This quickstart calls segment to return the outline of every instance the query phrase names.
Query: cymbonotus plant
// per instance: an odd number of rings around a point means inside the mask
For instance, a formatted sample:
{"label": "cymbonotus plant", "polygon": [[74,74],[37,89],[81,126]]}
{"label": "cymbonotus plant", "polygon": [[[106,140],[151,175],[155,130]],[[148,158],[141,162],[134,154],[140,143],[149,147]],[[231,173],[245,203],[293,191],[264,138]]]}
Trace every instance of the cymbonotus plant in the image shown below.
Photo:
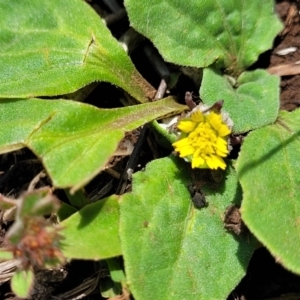
{"label": "cymbonotus plant", "polygon": [[[63,204],[58,212],[61,222],[62,231],[50,231],[53,243],[48,244],[59,258],[55,263],[70,259],[106,260],[114,287],[130,291],[136,300],[159,299],[225,299],[244,275],[253,252],[260,242],[289,270],[300,274],[299,230],[298,152],[300,115],[299,110],[291,112],[279,111],[279,78],[262,69],[249,70],[260,54],[271,48],[274,39],[283,27],[275,14],[273,1],[207,0],[182,1],[178,0],[125,0],[124,4],[132,27],[152,42],[166,62],[202,69],[202,79],[199,93],[203,103],[189,107],[177,103],[173,96],[152,103],[155,90],[136,69],[130,58],[92,8],[81,0],[50,1],[39,0],[11,1],[5,0],[0,3],[0,123],[1,127],[0,152],[4,153],[27,147],[41,160],[55,188],[66,189],[71,204]],[[177,126],[164,130],[153,124],[167,139],[177,153],[148,163],[145,170],[133,175],[132,192],[119,196],[113,195],[92,204],[85,196],[82,189],[100,172],[114,152],[125,133],[170,114],[176,115],[188,111],[178,118]],[[94,81],[106,81],[121,88],[133,98],[136,105],[104,110],[82,102],[61,99],[46,100],[41,97],[70,94]],[[235,208],[250,231],[231,227],[230,216],[231,207]],[[13,287],[21,296],[28,295],[33,276],[31,272],[27,284],[18,289],[22,280],[14,280]],[[19,230],[10,247],[16,255],[23,236]],[[232,159],[230,153],[236,142],[243,140],[237,159]],[[115,258],[122,255],[125,263],[125,274]],[[47,262],[33,255],[38,263],[47,266]],[[22,266],[26,271],[31,270],[31,265]],[[45,228],[41,234],[50,233]]]}

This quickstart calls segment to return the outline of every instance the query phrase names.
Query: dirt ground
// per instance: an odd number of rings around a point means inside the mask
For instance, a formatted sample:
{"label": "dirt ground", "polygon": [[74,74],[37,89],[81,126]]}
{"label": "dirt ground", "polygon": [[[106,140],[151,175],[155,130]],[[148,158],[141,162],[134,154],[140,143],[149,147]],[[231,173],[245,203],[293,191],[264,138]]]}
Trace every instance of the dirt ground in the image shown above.
{"label": "dirt ground", "polygon": [[[281,87],[280,102],[281,109],[290,111],[300,107],[300,18],[299,14],[300,4],[296,1],[276,1],[276,11],[281,18],[285,25],[283,32],[276,38],[273,49],[261,55],[258,61],[252,68],[266,68],[271,73],[281,76]],[[274,259],[265,248],[260,248],[255,253],[252,258],[246,275],[235,289],[228,296],[228,300],[291,300],[300,299],[300,277],[287,271],[279,264]],[[96,270],[100,271],[100,280],[109,275],[106,266],[92,261],[73,261],[59,270],[51,271],[38,271],[38,282],[35,287],[35,296],[31,299],[75,299],[76,294],[62,297],[61,295],[77,287],[88,279],[92,281]],[[30,182],[43,168],[35,156],[28,149],[0,156],[0,193],[11,196],[16,197],[23,191],[27,189]],[[92,197],[98,194],[105,187],[107,187],[102,197],[115,193],[120,187],[119,180],[117,175],[121,175],[129,158],[119,157],[110,163],[114,165],[115,175],[104,172],[95,178],[86,188],[87,193]],[[132,59],[143,76],[154,86],[159,86],[160,79],[142,50],[146,40],[132,52]],[[100,107],[113,107],[120,106],[119,100],[121,93],[116,87],[106,83],[100,83],[87,99],[87,103],[96,104],[100,94],[104,91],[112,96],[108,102],[102,102]],[[169,154],[154,144],[150,134],[140,149],[137,171],[154,158]],[[188,76],[182,76],[177,85],[171,92],[181,99],[186,91],[193,91],[197,94],[197,88]],[[128,26],[127,16],[110,25],[113,34],[118,38]],[[100,1],[88,1],[102,16],[110,16],[109,8]],[[17,299],[10,291],[9,282],[0,285],[0,299]],[[99,288],[94,288],[89,295],[82,299],[92,300],[97,299],[103,299],[99,292]],[[1,222],[0,227],[0,246],[4,235],[11,222]],[[63,191],[57,191],[56,194],[61,201],[68,201]],[[51,184],[48,178],[43,178],[37,187]],[[136,141],[138,132],[134,132],[131,136],[132,141]]]}
{"label": "dirt ground", "polygon": [[[300,99],[299,91],[300,79],[300,68],[297,69],[300,59],[300,22],[299,11],[300,3],[297,1],[280,1],[276,6],[276,11],[284,22],[285,28],[281,34],[275,41],[275,44],[271,54],[269,69],[276,67],[284,76],[281,77],[281,94],[280,98],[281,102],[281,109],[290,111],[299,107]],[[289,48],[295,51],[285,55],[279,55],[280,51]]]}

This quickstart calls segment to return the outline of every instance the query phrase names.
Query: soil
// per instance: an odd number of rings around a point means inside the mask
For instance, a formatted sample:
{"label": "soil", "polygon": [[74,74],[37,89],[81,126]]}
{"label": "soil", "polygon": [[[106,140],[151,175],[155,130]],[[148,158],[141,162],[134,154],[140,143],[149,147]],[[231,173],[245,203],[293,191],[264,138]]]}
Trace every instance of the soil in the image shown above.
{"label": "soil", "polygon": [[[298,1],[276,1],[276,11],[285,25],[283,32],[276,38],[273,49],[262,54],[252,68],[266,68],[270,72],[281,76],[280,108],[290,111],[300,107],[300,71],[297,66],[300,59],[300,28],[299,5]],[[282,267],[270,254],[265,248],[261,247],[254,254],[250,262],[247,273],[236,288],[228,295],[228,300],[257,300],[262,299],[277,300],[300,299],[300,276],[291,273]],[[102,299],[97,283],[107,276],[107,266],[91,261],[78,261],[74,260],[60,269],[50,271],[36,270],[37,278],[33,299],[75,299],[76,295],[60,296],[90,279],[96,285],[89,295],[80,299]],[[37,158],[27,148],[0,156],[0,194],[16,198],[27,189],[31,181],[43,168]],[[130,190],[130,186],[125,181],[121,181],[124,169],[128,161],[128,155],[118,155],[111,160],[109,169],[113,166],[114,172],[103,172],[87,185],[86,192],[92,198],[99,199],[111,194],[117,193],[122,189],[126,191]],[[145,139],[139,143],[138,159],[136,163],[135,172],[141,169],[152,159],[165,156],[169,153],[157,145],[150,133],[145,131]],[[145,40],[132,52],[132,59],[143,76],[154,86],[159,86],[160,79],[143,50],[145,45],[152,45]],[[122,105],[119,100],[122,93],[119,89],[107,83],[100,83],[85,101],[99,107],[99,95],[104,93],[110,95],[109,101],[100,102],[102,107],[117,107]],[[188,75],[182,75],[177,85],[170,92],[183,100],[186,91],[192,91],[196,94],[198,89],[197,85]],[[226,224],[228,229],[239,235],[243,227],[237,207],[228,209]],[[127,28],[129,23],[126,16],[109,26],[113,34],[118,39]],[[89,0],[90,5],[103,17],[112,15],[108,6],[99,1]],[[10,290],[9,281],[0,286],[0,299],[17,299]],[[0,246],[3,241],[3,237],[12,222],[1,218],[0,229]],[[205,205],[205,199],[197,189],[190,192],[196,205]],[[139,130],[128,134],[126,138],[134,145],[137,145],[137,139],[140,134]],[[51,185],[50,181],[47,177],[41,179],[36,187]],[[56,195],[62,201],[68,201],[63,191],[57,190]],[[283,55],[280,51],[294,46],[293,52]],[[121,152],[128,148],[124,145],[119,147]],[[129,299],[128,295],[124,295],[124,299]],[[95,273],[100,274],[96,279]],[[175,68],[169,64],[169,68]]]}
{"label": "soil", "polygon": [[[271,54],[269,68],[288,66],[284,69],[286,76],[281,76],[281,92],[280,97],[281,109],[290,111],[299,107],[300,103],[299,87],[300,83],[300,72],[297,74],[293,74],[292,68],[293,64],[299,63],[300,59],[300,26],[299,5],[298,1],[280,1],[276,6],[276,10],[278,14],[284,22],[285,27],[282,33],[276,38],[274,47]],[[296,51],[286,55],[278,55],[278,51],[291,47],[296,47]]]}

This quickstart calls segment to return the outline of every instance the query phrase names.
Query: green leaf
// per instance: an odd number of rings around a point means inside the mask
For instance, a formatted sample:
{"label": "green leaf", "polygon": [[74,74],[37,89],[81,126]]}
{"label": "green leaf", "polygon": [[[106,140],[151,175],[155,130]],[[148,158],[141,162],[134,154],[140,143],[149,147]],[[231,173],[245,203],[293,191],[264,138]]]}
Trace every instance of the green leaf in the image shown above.
{"label": "green leaf", "polygon": [[[99,264],[100,264],[99,268],[102,269],[109,269],[109,272],[110,276],[106,276],[105,278],[101,278],[100,282],[99,283],[102,297],[107,298],[113,298],[117,296],[117,300],[119,298],[122,293],[122,286],[124,286],[126,279],[123,269],[125,269],[119,264],[120,259],[118,258],[109,258],[111,259],[107,259],[104,261],[100,261]],[[124,290],[123,288],[123,292],[124,294]]]}
{"label": "green leaf", "polygon": [[230,82],[226,76],[222,76],[219,72],[211,68],[206,68],[203,72],[203,79],[200,91],[201,97],[205,104],[212,105],[218,100],[223,99],[224,101],[224,110],[228,112],[234,123],[233,129],[234,133],[242,133],[273,123],[277,118],[279,110],[279,78],[276,76],[272,76],[263,70],[258,70],[242,73],[238,78],[234,87]]}
{"label": "green leaf", "polygon": [[16,206],[17,206],[17,201],[16,203],[15,199],[6,197],[4,195],[0,194],[0,208],[2,211],[11,209]]}
{"label": "green leaf", "polygon": [[87,205],[81,210],[62,222],[61,221],[61,226],[65,228],[62,232],[65,238],[63,241],[63,248],[62,250],[65,257],[72,259],[89,259],[96,260],[108,258],[121,255],[122,253],[118,232],[119,230],[119,211],[118,196],[110,196],[100,201]]}
{"label": "green leaf", "polygon": [[84,190],[84,189],[77,190],[75,193],[71,193],[69,190],[65,189],[65,193],[71,205],[76,208],[79,209],[83,207],[91,202]]}
{"label": "green leaf", "polygon": [[7,261],[12,260],[14,259],[14,255],[13,254],[10,250],[5,250],[7,249],[3,248],[1,249],[0,250],[0,261]]}
{"label": "green leaf", "polygon": [[77,210],[73,207],[72,206],[67,204],[63,202],[62,201],[60,208],[57,213],[58,217],[59,217],[59,221],[62,221],[66,219],[72,215],[73,214],[77,212]]}
{"label": "green leaf", "polygon": [[17,211],[17,217],[22,219],[30,217],[41,216],[48,214],[55,213],[59,207],[59,202],[56,197],[52,193],[52,188],[46,187],[44,188],[23,193],[21,197],[18,199],[19,203]]}
{"label": "green leaf", "polygon": [[2,102],[0,106],[0,125],[2,129],[0,137],[0,154],[27,146],[41,159],[55,187],[73,187],[73,191],[83,186],[98,174],[117,148],[119,142],[123,137],[125,132],[132,130],[152,120],[167,114],[185,110],[185,106],[176,103],[172,97],[167,99],[150,103],[115,109],[99,109],[93,106],[68,100],[42,100],[38,99],[22,100],[7,100]]}
{"label": "green leaf", "polygon": [[280,21],[274,13],[274,0],[254,0],[250,1],[242,0],[208,0],[204,1],[194,0],[187,1],[175,0],[153,0],[149,1],[131,0],[125,0],[125,5],[128,12],[130,21],[132,26],[152,41],[166,60],[181,65],[200,67],[206,67],[217,61],[221,66],[239,73],[256,61],[259,54],[272,47],[273,40],[282,28]]}
{"label": "green leaf", "polygon": [[23,237],[26,232],[28,226],[28,220],[37,217],[42,217],[48,214],[55,213],[59,207],[59,202],[57,198],[52,194],[52,190],[48,187],[45,187],[40,189],[26,192],[21,195],[17,201],[17,210],[15,214],[14,222],[6,234],[6,238],[10,243],[12,245],[19,245]]}
{"label": "green leaf", "polygon": [[103,278],[99,281],[100,292],[102,297],[105,298],[112,298],[117,296],[121,294],[122,292],[122,288],[120,283],[117,283],[113,281],[112,280],[109,276],[107,276]]}
{"label": "green leaf", "polygon": [[300,109],[291,113],[281,112],[277,123],[252,132],[246,137],[241,149],[240,155],[236,165],[239,179],[243,189],[242,216],[246,224],[258,239],[266,246],[279,262],[292,271],[300,274],[300,253],[299,249],[300,229],[300,189],[299,167],[300,155],[299,151],[300,141],[299,137],[300,115]]}
{"label": "green leaf", "polygon": [[[235,286],[244,274],[253,249],[252,237],[234,236],[224,230],[222,217],[227,206],[240,201],[241,195],[234,172],[230,169],[227,174],[223,174],[226,181],[219,184],[215,183],[210,186],[206,178],[196,177],[199,182],[208,184],[205,191],[208,207],[199,210],[193,206],[187,186],[192,174],[185,163],[176,159],[164,158],[147,164],[146,171],[133,174],[133,192],[121,197],[120,208],[121,212],[120,223],[120,235],[128,283],[135,299],[139,300],[156,299],[210,299],[225,299],[228,294]],[[206,174],[207,171],[203,171],[198,174]]]}
{"label": "green leaf", "polygon": [[11,286],[12,290],[18,297],[22,298],[26,298],[29,296],[30,290],[33,284],[34,278],[34,274],[32,270],[26,270],[28,271],[22,270],[16,270],[16,271],[11,280]]}
{"label": "green leaf", "polygon": [[152,87],[142,78],[123,49],[113,37],[100,18],[92,8],[82,0],[54,0],[50,1],[42,0],[18,0],[14,1],[4,0],[0,2],[0,57],[1,61],[0,68],[0,97],[23,98],[47,95],[59,95],[72,92],[94,81],[108,81],[124,89],[139,101],[144,102],[148,101],[147,96],[154,92]]}
{"label": "green leaf", "polygon": [[116,258],[112,258],[106,260],[110,273],[111,279],[116,282],[123,283],[125,283],[126,279],[124,272],[122,268]]}

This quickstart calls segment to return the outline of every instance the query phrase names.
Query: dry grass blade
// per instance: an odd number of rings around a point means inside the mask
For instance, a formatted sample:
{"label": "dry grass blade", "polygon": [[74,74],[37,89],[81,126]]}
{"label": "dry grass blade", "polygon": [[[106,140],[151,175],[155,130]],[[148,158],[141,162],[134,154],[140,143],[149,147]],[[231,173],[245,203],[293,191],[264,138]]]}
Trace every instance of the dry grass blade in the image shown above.
{"label": "dry grass blade", "polygon": [[283,64],[268,68],[267,71],[272,75],[284,76],[288,76],[300,74],[300,65],[298,60],[297,62],[288,64]]}
{"label": "dry grass blade", "polygon": [[94,291],[98,284],[100,276],[100,273],[97,274],[92,276],[87,279],[81,284],[75,288],[65,293],[60,294],[52,297],[52,299],[56,299],[59,300],[64,299],[75,300],[82,299],[90,294]]}
{"label": "dry grass blade", "polygon": [[16,259],[12,260],[10,260],[5,262],[1,262],[0,265],[0,282],[1,284],[7,281],[9,281],[14,274],[17,268],[20,264],[20,261]]}
{"label": "dry grass blade", "polygon": [[129,300],[130,298],[130,294],[127,289],[123,288],[122,293],[121,295],[118,295],[112,298],[109,298],[109,300]]}

